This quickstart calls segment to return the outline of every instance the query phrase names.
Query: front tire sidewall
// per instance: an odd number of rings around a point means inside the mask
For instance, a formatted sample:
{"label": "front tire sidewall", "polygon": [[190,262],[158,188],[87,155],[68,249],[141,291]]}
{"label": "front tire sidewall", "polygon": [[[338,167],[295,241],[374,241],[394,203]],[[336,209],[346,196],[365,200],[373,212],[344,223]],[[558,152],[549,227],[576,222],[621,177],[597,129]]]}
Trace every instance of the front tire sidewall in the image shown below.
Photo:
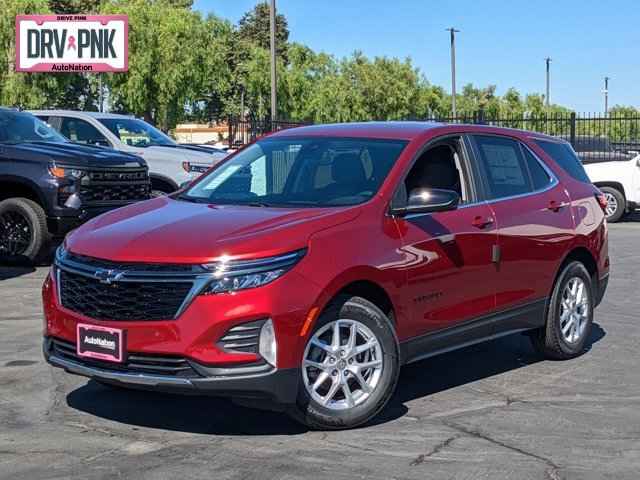
{"label": "front tire sidewall", "polygon": [[0,253],[0,261],[7,264],[24,265],[28,265],[36,263],[41,257],[48,243],[49,237],[46,225],[46,216],[42,208],[36,203],[28,199],[22,198],[14,198],[0,202],[0,214],[9,211],[15,212],[22,216],[28,222],[31,233],[31,237],[28,247],[19,255],[12,255]]}
{"label": "front tire sidewall", "polygon": [[617,202],[617,208],[611,216],[607,217],[607,221],[611,223],[615,223],[622,219],[626,211],[626,201],[624,196],[621,192],[614,188],[610,187],[602,187],[601,190],[604,193],[609,194],[614,196]]}
{"label": "front tire sidewall", "polygon": [[338,319],[347,319],[356,320],[369,328],[377,338],[382,349],[383,368],[379,383],[373,393],[361,404],[346,410],[333,410],[325,407],[310,397],[304,385],[301,372],[300,384],[296,407],[293,413],[294,418],[315,429],[331,430],[351,428],[365,423],[382,410],[394,392],[397,383],[399,372],[399,355],[398,342],[392,324],[385,314],[371,303],[359,297],[342,298],[328,307],[320,317],[311,335],[327,324]]}

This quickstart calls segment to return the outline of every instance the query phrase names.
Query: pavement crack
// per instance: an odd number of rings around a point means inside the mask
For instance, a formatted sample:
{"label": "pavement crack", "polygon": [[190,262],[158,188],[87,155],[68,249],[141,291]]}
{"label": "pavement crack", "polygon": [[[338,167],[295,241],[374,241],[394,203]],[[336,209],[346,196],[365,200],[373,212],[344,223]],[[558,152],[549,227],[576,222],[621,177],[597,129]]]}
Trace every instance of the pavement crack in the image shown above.
{"label": "pavement crack", "polygon": [[493,438],[477,430],[470,429],[461,425],[451,422],[442,422],[447,426],[464,434],[469,436],[487,441],[493,444],[539,461],[544,463],[549,467],[545,472],[546,477],[550,480],[563,480],[559,473],[560,467],[551,460],[547,458],[525,450],[519,447],[514,446]]}
{"label": "pavement crack", "polygon": [[438,453],[449,446],[452,442],[462,435],[456,435],[448,438],[442,442],[439,443],[431,449],[428,453],[420,455],[413,460],[410,464],[410,466],[416,466],[421,464],[425,462],[429,458]]}

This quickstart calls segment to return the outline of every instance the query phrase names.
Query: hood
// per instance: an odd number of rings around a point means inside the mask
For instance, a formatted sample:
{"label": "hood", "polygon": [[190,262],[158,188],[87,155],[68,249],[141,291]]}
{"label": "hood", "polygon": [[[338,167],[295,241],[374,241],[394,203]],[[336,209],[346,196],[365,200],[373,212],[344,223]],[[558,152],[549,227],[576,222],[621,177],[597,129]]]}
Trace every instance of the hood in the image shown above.
{"label": "hood", "polygon": [[313,233],[354,219],[360,214],[360,207],[327,208],[279,208],[198,204],[161,197],[109,212],[86,223],[67,237],[67,246],[72,252],[82,255],[123,262],[171,263],[205,263],[213,261],[224,255],[245,259],[272,256],[305,247]]}
{"label": "hood", "polygon": [[183,161],[187,161],[210,166],[214,165],[226,157],[229,154],[216,152],[215,151],[207,152],[199,148],[183,147],[179,145],[173,146],[152,146],[141,148],[139,150],[144,159],[147,155],[151,158],[151,157],[160,155],[173,158],[178,157]]}
{"label": "hood", "polygon": [[66,165],[76,167],[139,167],[147,164],[137,156],[102,147],[98,147],[68,143],[38,142],[16,144],[4,144],[2,150],[4,156],[16,160],[51,162],[61,165]]}

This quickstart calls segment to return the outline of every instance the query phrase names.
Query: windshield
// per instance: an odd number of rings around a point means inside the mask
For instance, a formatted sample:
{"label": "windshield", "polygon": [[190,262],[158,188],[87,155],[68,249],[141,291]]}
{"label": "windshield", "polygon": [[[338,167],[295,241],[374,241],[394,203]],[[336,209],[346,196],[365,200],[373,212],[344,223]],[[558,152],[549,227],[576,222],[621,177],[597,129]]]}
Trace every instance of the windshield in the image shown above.
{"label": "windshield", "polygon": [[250,146],[216,169],[179,197],[185,200],[219,204],[237,204],[280,207],[301,206],[317,207],[326,206],[354,205],[366,201],[375,194],[403,149],[407,142],[395,140],[324,138],[282,138],[266,139]]}
{"label": "windshield", "polygon": [[125,144],[136,147],[163,146],[173,146],[177,143],[159,130],[142,120],[131,118],[102,118],[98,120],[121,140]]}
{"label": "windshield", "polygon": [[58,143],[67,142],[67,139],[45,123],[31,114],[24,112],[0,110],[0,143],[15,143],[38,142],[53,142]]}

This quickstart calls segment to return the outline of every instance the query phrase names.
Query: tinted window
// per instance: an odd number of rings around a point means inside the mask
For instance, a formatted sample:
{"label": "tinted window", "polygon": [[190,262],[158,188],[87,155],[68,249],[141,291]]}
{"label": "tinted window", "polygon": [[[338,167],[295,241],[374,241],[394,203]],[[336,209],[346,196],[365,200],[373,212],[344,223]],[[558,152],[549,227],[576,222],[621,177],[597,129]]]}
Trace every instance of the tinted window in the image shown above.
{"label": "tinted window", "polygon": [[9,110],[0,110],[0,142],[6,143],[45,142],[66,142],[67,140],[55,130],[39,119],[28,113]]}
{"label": "tinted window", "polygon": [[110,146],[110,145],[106,138],[93,126],[86,121],[70,118],[61,118],[60,129],[61,133],[75,143],[79,143],[93,145]]}
{"label": "tinted window", "polygon": [[367,139],[325,138],[274,138],[260,141],[244,150],[212,171],[202,180],[180,197],[186,200],[218,204],[241,204],[282,207],[291,206],[326,206],[351,205],[364,202],[375,194],[407,142]]}
{"label": "tinted window", "polygon": [[587,183],[591,183],[591,182],[586,173],[582,164],[569,144],[565,143],[560,143],[540,140],[536,140],[536,143],[568,174],[576,180]]}
{"label": "tinted window", "polygon": [[481,161],[484,168],[491,198],[500,198],[527,193],[532,190],[532,186],[519,143],[506,138],[492,136],[474,136]]}
{"label": "tinted window", "polygon": [[534,190],[540,190],[548,186],[552,179],[542,166],[539,161],[527,148],[523,147],[523,150],[525,158],[530,175]]}

